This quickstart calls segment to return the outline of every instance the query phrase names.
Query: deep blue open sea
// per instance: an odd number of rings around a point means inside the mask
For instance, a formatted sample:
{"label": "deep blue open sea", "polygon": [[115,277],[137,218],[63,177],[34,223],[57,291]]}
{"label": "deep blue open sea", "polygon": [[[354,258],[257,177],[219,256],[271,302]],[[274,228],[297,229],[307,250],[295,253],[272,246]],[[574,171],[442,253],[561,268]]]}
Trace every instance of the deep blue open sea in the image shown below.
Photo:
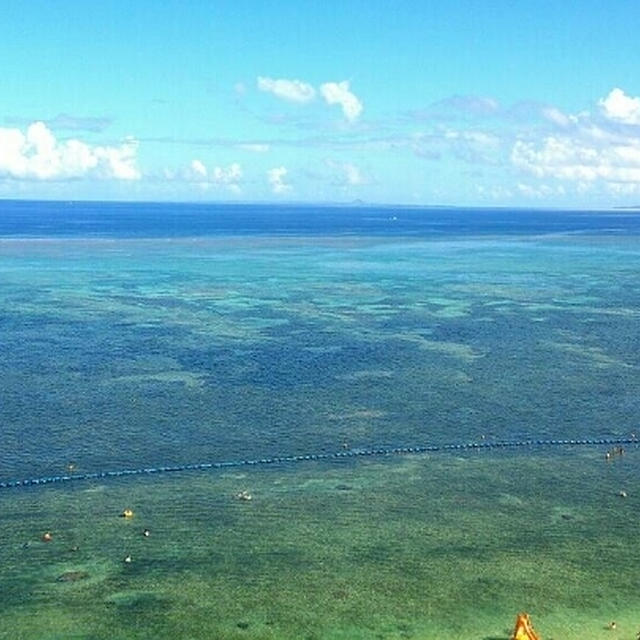
{"label": "deep blue open sea", "polygon": [[364,205],[349,206],[205,204],[84,202],[49,202],[3,201],[0,220],[0,237],[77,237],[146,238],[242,235],[278,235],[329,236],[334,234],[397,236],[413,236],[425,239],[450,236],[515,235],[529,234],[578,233],[637,234],[640,230],[640,216],[634,211],[580,211],[438,207],[428,208]]}

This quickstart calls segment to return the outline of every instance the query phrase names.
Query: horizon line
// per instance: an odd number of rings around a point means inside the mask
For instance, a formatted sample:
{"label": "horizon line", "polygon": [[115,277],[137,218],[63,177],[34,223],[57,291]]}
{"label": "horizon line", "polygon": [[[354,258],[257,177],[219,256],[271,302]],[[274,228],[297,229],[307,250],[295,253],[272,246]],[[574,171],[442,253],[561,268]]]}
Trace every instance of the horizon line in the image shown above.
{"label": "horizon line", "polygon": [[12,197],[8,198],[0,197],[0,203],[9,202],[56,203],[72,205],[79,204],[94,204],[137,205],[147,204],[162,205],[180,205],[187,206],[191,205],[210,206],[276,206],[309,208],[313,207],[340,208],[374,208],[433,209],[459,209],[482,210],[493,209],[540,211],[574,211],[579,212],[640,211],[640,205],[613,205],[609,207],[587,207],[554,205],[538,206],[519,204],[425,204],[390,202],[374,202],[361,200],[343,201],[296,201],[252,200],[241,201],[223,200],[218,201],[212,200],[203,201],[197,200],[163,200],[143,199],[139,200],[82,198],[78,199],[58,198],[20,198]]}

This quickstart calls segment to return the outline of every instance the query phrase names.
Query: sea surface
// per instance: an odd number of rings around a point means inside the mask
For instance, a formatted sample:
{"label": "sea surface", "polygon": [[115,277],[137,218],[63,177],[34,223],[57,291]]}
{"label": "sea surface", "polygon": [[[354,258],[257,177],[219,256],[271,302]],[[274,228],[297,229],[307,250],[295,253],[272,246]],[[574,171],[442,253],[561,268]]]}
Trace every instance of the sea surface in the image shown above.
{"label": "sea surface", "polygon": [[[544,640],[632,639],[640,629],[640,548],[636,541],[640,503],[640,451],[635,443],[640,393],[640,214],[630,211],[555,211],[490,209],[0,201],[0,639],[49,640],[164,638],[351,640],[367,639],[508,640],[518,612],[527,610]],[[275,463],[96,478],[102,472],[275,459]],[[624,451],[613,445],[498,445],[504,442],[625,439]],[[77,477],[40,486],[15,486],[15,480]],[[434,451],[398,454],[392,450],[432,446]]]}

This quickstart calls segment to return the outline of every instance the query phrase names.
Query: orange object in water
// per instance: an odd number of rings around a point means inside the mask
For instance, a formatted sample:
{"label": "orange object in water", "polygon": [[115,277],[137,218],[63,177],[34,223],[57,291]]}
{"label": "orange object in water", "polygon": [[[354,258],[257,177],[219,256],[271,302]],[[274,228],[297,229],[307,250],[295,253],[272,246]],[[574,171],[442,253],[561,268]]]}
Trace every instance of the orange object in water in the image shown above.
{"label": "orange object in water", "polygon": [[540,636],[534,631],[528,613],[521,613],[518,614],[514,631],[511,637],[511,640],[541,640]]}

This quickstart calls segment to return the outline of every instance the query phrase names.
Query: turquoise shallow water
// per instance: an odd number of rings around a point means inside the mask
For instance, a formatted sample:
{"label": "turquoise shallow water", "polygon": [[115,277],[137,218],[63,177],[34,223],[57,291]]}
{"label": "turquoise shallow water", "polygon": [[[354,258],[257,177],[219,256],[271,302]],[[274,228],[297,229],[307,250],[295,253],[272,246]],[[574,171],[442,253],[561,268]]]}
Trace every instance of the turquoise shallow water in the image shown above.
{"label": "turquoise shallow water", "polygon": [[[404,212],[359,211],[315,229],[289,223],[311,212],[288,212],[278,229],[202,230],[165,222],[130,234],[112,227],[95,231],[98,209],[85,212],[85,224],[61,234],[50,220],[38,232],[6,233],[0,240],[1,481],[63,473],[73,463],[74,473],[364,448],[504,439],[626,437],[637,431],[640,242],[631,216],[527,218],[504,225],[504,211],[479,221],[471,212],[427,212],[407,214],[406,227],[391,226]],[[285,468],[199,473],[58,487],[2,491],[0,590],[0,620],[15,627],[10,638],[220,637],[293,638],[505,638],[518,610],[529,609],[545,638],[629,637],[638,606],[634,516],[639,466],[633,446],[607,463],[602,448],[435,454],[341,464],[314,463]],[[67,570],[88,574],[75,582],[57,581]],[[116,517],[129,504],[137,511],[133,523]],[[617,632],[602,631],[609,618],[618,620]],[[43,530],[56,534],[53,543],[40,543]],[[250,502],[235,498],[243,489],[253,494]],[[121,558],[129,551],[135,561],[125,567]],[[154,532],[148,540],[139,535],[145,525]]]}

